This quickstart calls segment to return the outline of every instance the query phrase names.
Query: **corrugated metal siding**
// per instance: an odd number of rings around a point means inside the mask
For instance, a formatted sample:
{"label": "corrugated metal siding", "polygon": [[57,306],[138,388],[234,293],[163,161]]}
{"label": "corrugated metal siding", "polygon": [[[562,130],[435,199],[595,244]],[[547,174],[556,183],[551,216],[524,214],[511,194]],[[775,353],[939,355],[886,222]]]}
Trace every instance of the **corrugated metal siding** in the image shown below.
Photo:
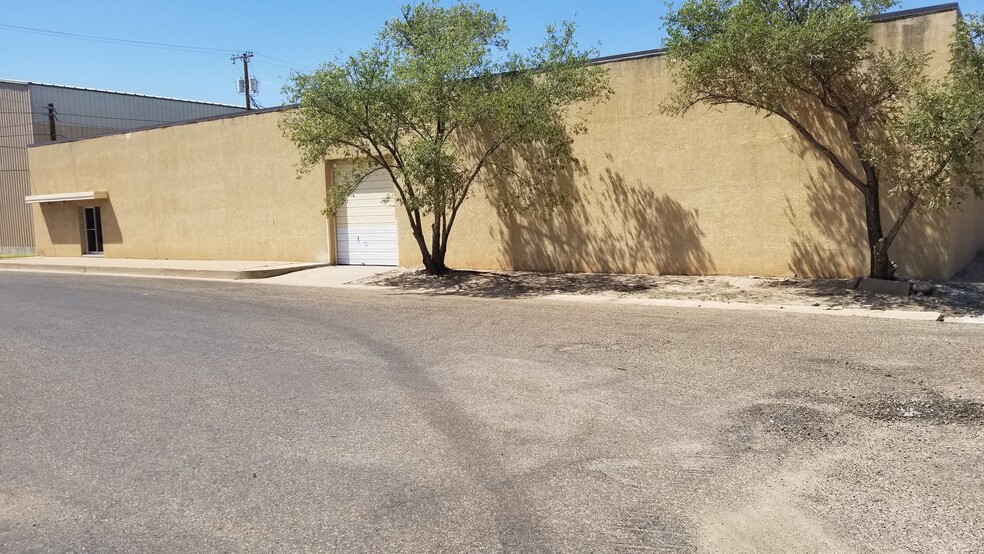
{"label": "corrugated metal siding", "polygon": [[33,131],[31,117],[32,108],[27,84],[0,82],[0,254],[10,254],[21,253],[34,246],[30,209],[24,202],[24,197],[30,194],[30,181],[28,169],[27,147],[32,141]]}
{"label": "corrugated metal siding", "polygon": [[35,121],[44,126],[45,132],[37,141],[48,141],[46,106],[50,103],[54,104],[56,114],[56,131],[58,138],[81,138],[111,131],[131,129],[224,114],[239,112],[237,108],[170,99],[139,96],[109,92],[69,88],[38,84],[32,84],[30,92],[32,101],[36,106],[46,107],[35,115]]}
{"label": "corrugated metal siding", "polygon": [[32,83],[17,83],[0,81],[0,144],[0,253],[19,253],[34,246],[31,210],[24,202],[24,197],[31,194],[26,147],[30,144],[49,142],[50,138],[47,104],[54,104],[56,114],[56,134],[59,139],[75,139],[111,132],[239,112],[241,108],[189,101]]}

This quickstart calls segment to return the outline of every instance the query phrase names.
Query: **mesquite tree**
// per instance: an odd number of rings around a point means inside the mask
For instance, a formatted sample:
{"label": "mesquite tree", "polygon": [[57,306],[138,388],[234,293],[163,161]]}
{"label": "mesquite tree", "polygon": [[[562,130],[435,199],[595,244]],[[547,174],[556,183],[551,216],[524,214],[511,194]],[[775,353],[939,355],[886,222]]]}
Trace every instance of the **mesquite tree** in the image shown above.
{"label": "mesquite tree", "polygon": [[[699,104],[721,105],[736,104],[782,118],[863,197],[871,278],[893,278],[896,266],[888,251],[911,212],[949,209],[960,203],[968,190],[981,197],[983,189],[979,162],[984,109],[984,61],[981,19],[969,16],[958,23],[951,48],[952,64],[946,76],[935,80],[925,74],[930,53],[888,50],[873,43],[870,18],[893,5],[887,0],[688,0],[664,19],[670,59],[676,70],[677,93],[663,110],[680,115]],[[882,200],[885,192],[901,197],[901,209],[885,226]],[[832,122],[832,128],[824,128],[816,122]]]}
{"label": "mesquite tree", "polygon": [[571,151],[572,136],[585,130],[579,111],[608,95],[607,74],[602,67],[588,63],[590,51],[578,51],[571,24],[548,28],[544,44],[523,54],[508,51],[505,20],[470,3],[444,8],[432,2],[403,6],[401,17],[386,22],[373,46],[340,61],[325,64],[311,74],[295,74],[285,90],[300,108],[288,111],[280,123],[286,135],[300,148],[303,167],[310,168],[328,158],[346,158],[356,162],[356,170],[329,190],[326,213],[338,209],[370,172],[385,171],[394,184],[396,200],[405,210],[427,273],[443,274],[449,238],[460,209],[476,183],[484,179],[504,193],[512,207],[552,207],[561,201],[556,185],[556,172],[574,162]]}

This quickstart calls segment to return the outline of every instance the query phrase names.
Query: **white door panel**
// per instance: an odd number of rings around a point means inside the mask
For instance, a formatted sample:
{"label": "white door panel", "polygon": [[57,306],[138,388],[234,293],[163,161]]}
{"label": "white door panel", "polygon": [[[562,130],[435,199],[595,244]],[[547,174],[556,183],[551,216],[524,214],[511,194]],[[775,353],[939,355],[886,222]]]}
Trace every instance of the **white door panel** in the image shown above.
{"label": "white door panel", "polygon": [[[398,247],[395,202],[393,200],[393,185],[387,173],[383,171],[376,171],[365,179],[335,215],[335,235],[337,258],[339,265],[398,265]],[[336,170],[336,175],[345,173],[349,168],[341,167]]]}

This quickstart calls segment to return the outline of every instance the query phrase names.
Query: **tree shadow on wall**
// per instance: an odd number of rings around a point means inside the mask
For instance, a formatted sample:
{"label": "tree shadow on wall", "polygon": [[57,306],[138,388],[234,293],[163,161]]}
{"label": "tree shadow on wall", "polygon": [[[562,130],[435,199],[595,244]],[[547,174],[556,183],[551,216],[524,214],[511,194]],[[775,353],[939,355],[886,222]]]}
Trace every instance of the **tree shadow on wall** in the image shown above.
{"label": "tree shadow on wall", "polygon": [[[801,277],[831,278],[867,275],[869,260],[863,195],[841,175],[826,158],[789,128],[792,138],[786,142],[790,151],[811,164],[809,179],[803,184],[805,191],[803,204],[786,197],[785,216],[792,229],[790,258],[788,264],[790,271]],[[932,269],[946,267],[945,219],[938,215],[913,213],[890,248],[890,255],[899,265],[899,275],[920,274]],[[850,142],[844,128],[823,117],[822,112],[805,105],[798,111],[798,119],[823,142],[835,148],[841,159],[849,162],[855,158],[848,149]],[[883,230],[888,232],[901,208],[901,200],[890,196],[891,183],[882,182],[881,186]]]}
{"label": "tree shadow on wall", "polygon": [[863,216],[863,203],[858,192],[846,182],[838,182],[838,175],[830,177],[812,176],[804,185],[806,189],[806,205],[797,209],[787,194],[784,214],[792,229],[790,258],[788,264],[789,270],[798,277],[835,278],[864,274],[866,265],[866,237],[862,222],[857,219]]}
{"label": "tree shadow on wall", "polygon": [[582,163],[555,171],[552,185],[566,200],[555,206],[534,203],[525,211],[514,210],[500,188],[494,185],[486,189],[499,218],[499,228],[490,230],[490,238],[503,244],[503,266],[519,270],[561,272],[683,274],[706,274],[714,271],[714,265],[703,243],[704,234],[699,225],[699,212],[695,209],[689,209],[666,194],[658,193],[658,183],[646,183],[639,179],[630,180],[611,166],[594,175]]}

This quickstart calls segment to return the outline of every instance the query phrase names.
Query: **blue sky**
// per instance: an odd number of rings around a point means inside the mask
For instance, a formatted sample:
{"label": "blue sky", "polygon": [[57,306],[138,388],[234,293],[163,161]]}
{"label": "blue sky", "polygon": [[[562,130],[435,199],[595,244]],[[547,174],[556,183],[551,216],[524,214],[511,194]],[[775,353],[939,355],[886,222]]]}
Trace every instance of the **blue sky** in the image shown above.
{"label": "blue sky", "polygon": [[[368,46],[384,21],[397,15],[403,0],[257,2],[216,0],[171,1],[128,0],[46,1],[8,0],[0,13],[0,24],[111,38],[207,48],[221,51],[199,52],[176,48],[148,48],[0,28],[1,78],[61,84],[235,104],[242,104],[242,96],[235,92],[235,82],[243,70],[228,59],[235,52],[252,49],[256,54],[250,66],[263,85],[257,99],[265,107],[281,104],[280,90],[292,66],[309,71],[321,62]],[[566,19],[576,21],[580,45],[597,47],[603,56],[660,47],[662,36],[659,19],[666,9],[661,0],[485,0],[478,3],[505,17],[511,29],[509,37],[512,48],[525,49],[541,41],[546,24]],[[965,12],[984,11],[984,0],[964,0],[959,3]],[[897,9],[921,7],[941,2],[903,0]]]}

